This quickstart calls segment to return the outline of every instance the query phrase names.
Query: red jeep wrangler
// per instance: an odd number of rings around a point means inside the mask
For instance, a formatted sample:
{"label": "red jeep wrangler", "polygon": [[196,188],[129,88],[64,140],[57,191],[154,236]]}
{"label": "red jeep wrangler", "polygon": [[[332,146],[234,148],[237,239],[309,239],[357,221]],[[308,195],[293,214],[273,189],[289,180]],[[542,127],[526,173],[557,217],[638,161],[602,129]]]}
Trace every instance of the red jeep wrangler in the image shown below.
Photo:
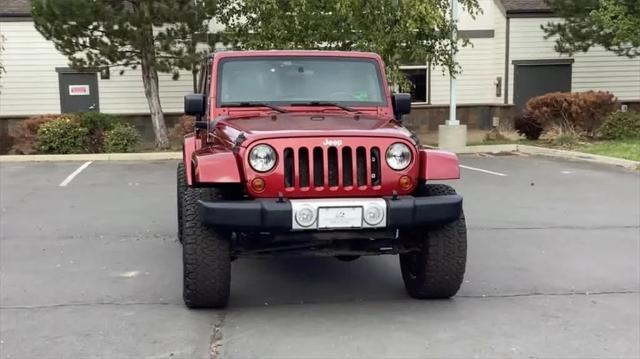
{"label": "red jeep wrangler", "polygon": [[177,169],[177,196],[179,236],[183,249],[183,298],[188,307],[222,307],[229,301],[231,260],[245,257],[302,256],[333,256],[341,260],[352,260],[364,255],[399,254],[402,274],[408,294],[417,298],[447,298],[455,295],[462,283],[466,260],[466,229],[461,197],[449,186],[429,181],[459,179],[458,159],[453,153],[421,148],[416,136],[401,125],[402,115],[411,112],[409,94],[392,94],[386,83],[383,62],[379,56],[372,53],[321,51],[228,51],[213,54],[202,68],[199,93],[185,96],[185,113],[196,116],[195,133],[184,138],[183,158]]}

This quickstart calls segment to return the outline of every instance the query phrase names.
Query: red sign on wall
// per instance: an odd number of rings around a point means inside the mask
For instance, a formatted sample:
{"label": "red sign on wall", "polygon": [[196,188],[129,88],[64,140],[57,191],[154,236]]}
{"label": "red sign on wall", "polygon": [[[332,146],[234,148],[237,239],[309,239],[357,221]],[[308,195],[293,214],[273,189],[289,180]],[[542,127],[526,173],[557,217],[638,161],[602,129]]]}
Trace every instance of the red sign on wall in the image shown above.
{"label": "red sign on wall", "polygon": [[88,85],[69,85],[69,89],[68,87],[70,97],[71,96],[83,96],[90,95],[90,86]]}

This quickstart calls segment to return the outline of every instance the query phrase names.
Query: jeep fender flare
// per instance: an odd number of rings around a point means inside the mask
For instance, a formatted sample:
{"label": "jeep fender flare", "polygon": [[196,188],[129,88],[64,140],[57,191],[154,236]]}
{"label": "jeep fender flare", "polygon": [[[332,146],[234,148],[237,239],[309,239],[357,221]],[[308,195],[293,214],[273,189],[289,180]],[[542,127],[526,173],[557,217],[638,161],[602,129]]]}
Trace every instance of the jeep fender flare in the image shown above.
{"label": "jeep fender flare", "polygon": [[183,152],[183,159],[185,166],[187,185],[192,186],[198,184],[213,184],[222,183],[226,184],[237,183],[241,183],[242,179],[236,158],[233,152],[222,148],[213,147],[211,148],[198,148],[198,139],[194,136],[185,137]]}
{"label": "jeep fender flare", "polygon": [[458,157],[454,153],[446,151],[431,149],[419,149],[419,169],[418,178],[421,180],[443,180],[460,179],[460,171]]}

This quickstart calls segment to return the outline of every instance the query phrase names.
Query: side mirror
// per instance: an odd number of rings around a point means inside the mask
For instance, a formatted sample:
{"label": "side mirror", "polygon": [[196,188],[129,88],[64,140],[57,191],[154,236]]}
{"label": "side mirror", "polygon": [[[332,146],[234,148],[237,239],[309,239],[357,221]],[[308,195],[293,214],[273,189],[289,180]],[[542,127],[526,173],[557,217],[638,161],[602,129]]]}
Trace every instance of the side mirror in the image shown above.
{"label": "side mirror", "polygon": [[206,121],[202,121],[196,120],[194,123],[194,127],[197,129],[207,129],[208,125],[208,122]]}
{"label": "side mirror", "polygon": [[411,95],[407,93],[396,93],[392,95],[392,103],[395,117],[400,122],[402,115],[411,113]]}
{"label": "side mirror", "polygon": [[200,116],[204,115],[205,111],[205,103],[206,103],[204,94],[194,93],[184,96],[184,114],[195,116],[199,119]]}

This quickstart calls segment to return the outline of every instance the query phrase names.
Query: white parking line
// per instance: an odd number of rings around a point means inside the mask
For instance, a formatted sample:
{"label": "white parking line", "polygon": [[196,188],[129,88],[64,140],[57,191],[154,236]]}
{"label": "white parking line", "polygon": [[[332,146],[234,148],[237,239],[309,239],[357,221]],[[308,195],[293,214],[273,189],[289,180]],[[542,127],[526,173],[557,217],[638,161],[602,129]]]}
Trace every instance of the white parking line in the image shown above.
{"label": "white parking line", "polygon": [[90,165],[93,161],[87,161],[73,172],[59,184],[60,187],[64,187],[68,185],[78,174]]}
{"label": "white parking line", "polygon": [[462,168],[466,169],[480,172],[494,175],[504,177],[508,176],[506,174],[492,171],[478,168],[466,166],[464,165],[459,165],[460,168]]}

